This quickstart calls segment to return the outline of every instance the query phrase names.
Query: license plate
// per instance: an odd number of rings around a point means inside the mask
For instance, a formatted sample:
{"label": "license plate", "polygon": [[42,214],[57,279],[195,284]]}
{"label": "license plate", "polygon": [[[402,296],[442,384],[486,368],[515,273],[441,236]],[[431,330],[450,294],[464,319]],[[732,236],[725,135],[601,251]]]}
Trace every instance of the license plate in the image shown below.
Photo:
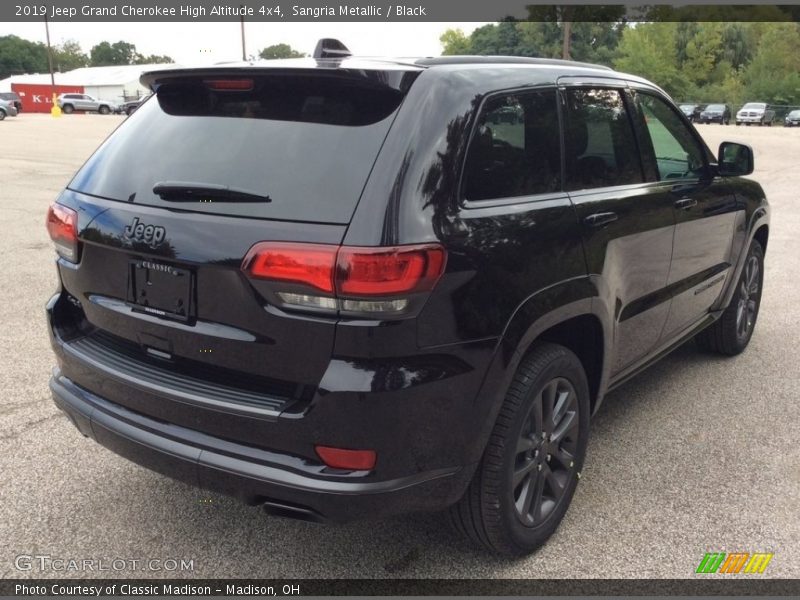
{"label": "license plate", "polygon": [[130,270],[128,290],[128,300],[133,310],[159,317],[183,321],[187,321],[191,318],[193,310],[193,273],[189,270],[150,261],[133,261],[130,266]]}

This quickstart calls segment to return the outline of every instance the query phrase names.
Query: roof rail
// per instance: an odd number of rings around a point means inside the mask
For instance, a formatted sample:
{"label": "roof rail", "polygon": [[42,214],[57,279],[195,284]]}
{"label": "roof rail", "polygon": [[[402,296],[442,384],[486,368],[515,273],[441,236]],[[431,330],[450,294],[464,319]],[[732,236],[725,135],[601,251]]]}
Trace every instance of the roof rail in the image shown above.
{"label": "roof rail", "polygon": [[533,57],[490,55],[449,55],[445,56],[420,58],[415,63],[426,66],[470,64],[529,64],[562,66],[576,66],[613,71],[610,67],[596,64],[569,60]]}
{"label": "roof rail", "polygon": [[313,58],[317,59],[338,58],[343,58],[351,56],[352,54],[344,44],[338,40],[333,38],[323,38],[318,41],[313,53]]}

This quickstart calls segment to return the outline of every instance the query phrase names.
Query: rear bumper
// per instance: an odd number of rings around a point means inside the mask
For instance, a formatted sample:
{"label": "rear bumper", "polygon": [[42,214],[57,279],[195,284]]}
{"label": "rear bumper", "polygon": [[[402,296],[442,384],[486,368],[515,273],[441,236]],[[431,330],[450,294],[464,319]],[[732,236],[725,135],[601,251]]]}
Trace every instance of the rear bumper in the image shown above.
{"label": "rear bumper", "polygon": [[66,414],[81,433],[120,455],[152,470],[205,489],[237,497],[251,504],[262,504],[271,513],[317,521],[345,522],[366,517],[380,517],[393,514],[441,509],[456,501],[467,485],[472,470],[459,468],[441,469],[387,481],[362,481],[354,475],[351,481],[310,476],[302,459],[240,444],[146,417],[108,401],[80,387],[56,370],[49,383],[56,405]]}

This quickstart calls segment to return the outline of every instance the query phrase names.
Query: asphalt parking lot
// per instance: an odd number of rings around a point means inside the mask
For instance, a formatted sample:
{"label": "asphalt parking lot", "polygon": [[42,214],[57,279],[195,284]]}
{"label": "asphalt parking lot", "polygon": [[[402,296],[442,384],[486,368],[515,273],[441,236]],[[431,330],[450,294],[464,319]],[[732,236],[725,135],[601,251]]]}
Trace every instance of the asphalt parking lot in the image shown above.
{"label": "asphalt parking lot", "polygon": [[[0,271],[0,387],[0,577],[116,576],[121,577],[301,577],[324,578],[420,577],[519,578],[560,577],[691,577],[705,552],[774,552],[764,577],[800,577],[800,287],[800,168],[800,130],[710,125],[698,127],[713,150],[723,138],[751,143],[756,153],[756,178],[765,187],[773,212],[760,317],[751,345],[743,355],[729,360],[702,354],[690,343],[608,397],[593,424],[586,468],[570,511],[555,537],[534,556],[514,561],[486,555],[451,533],[440,515],[411,516],[335,527],[278,519],[224,497],[207,494],[134,465],[82,437],[52,403],[46,381],[54,363],[47,338],[43,307],[56,285],[52,248],[44,226],[45,210],[78,167],[123,117],[63,116],[23,114],[0,123],[0,219],[2,267]],[[66,559],[193,559],[193,571],[61,572],[17,569],[16,556],[37,554]]]}

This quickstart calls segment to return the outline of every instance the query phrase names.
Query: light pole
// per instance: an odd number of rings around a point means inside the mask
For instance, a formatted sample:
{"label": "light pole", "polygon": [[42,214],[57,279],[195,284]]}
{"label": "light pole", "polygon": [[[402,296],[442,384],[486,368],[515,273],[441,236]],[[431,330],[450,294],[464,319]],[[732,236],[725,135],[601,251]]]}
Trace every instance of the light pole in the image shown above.
{"label": "light pole", "polygon": [[55,88],[54,74],[52,52],[49,31],[49,25],[46,12],[44,18],[45,23],[47,46],[49,67],[51,83],[51,108],[50,112],[53,117],[57,117],[61,116],[61,110],[57,103],[57,96]]}

